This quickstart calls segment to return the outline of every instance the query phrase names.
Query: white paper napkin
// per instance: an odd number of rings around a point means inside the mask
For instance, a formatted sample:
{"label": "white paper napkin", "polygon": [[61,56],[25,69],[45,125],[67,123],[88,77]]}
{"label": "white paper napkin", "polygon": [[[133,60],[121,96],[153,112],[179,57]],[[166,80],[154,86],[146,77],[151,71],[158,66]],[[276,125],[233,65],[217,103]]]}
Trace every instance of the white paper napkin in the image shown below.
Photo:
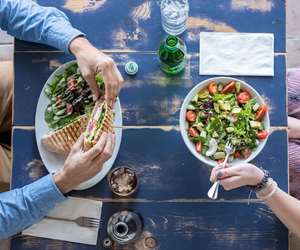
{"label": "white paper napkin", "polygon": [[200,75],[234,75],[257,76],[274,76],[274,34],[254,33],[232,33],[210,32],[200,32],[200,45],[199,68]]}
{"label": "white paper napkin", "polygon": [[[33,236],[67,241],[86,244],[93,245],[97,245],[98,231],[99,228],[91,228],[81,227],[76,224],[72,222],[67,222],[48,219],[44,219],[36,224],[35,224],[22,232],[23,235],[28,235]],[[66,201],[56,206],[47,216],[55,217],[71,219],[75,219],[81,216],[96,218],[100,220],[101,216],[102,206],[102,202],[79,198],[69,197]]]}

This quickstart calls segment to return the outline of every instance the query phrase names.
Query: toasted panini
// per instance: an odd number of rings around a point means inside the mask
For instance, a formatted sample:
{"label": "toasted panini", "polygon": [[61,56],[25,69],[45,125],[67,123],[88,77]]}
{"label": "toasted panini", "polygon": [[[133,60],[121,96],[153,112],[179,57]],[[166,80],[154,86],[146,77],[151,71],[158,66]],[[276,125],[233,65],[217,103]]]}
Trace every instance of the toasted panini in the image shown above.
{"label": "toasted panini", "polygon": [[77,140],[83,132],[85,130],[88,120],[88,119],[87,115],[82,115],[77,119],[64,127],[43,136],[41,140],[42,144],[50,151],[56,153],[65,155],[69,153],[72,147]]}
{"label": "toasted panini", "polygon": [[112,109],[108,106],[106,102],[96,102],[96,103],[91,116],[84,133],[84,150],[88,150],[96,144],[100,137],[103,132],[112,132],[113,130],[114,113],[113,113]]}

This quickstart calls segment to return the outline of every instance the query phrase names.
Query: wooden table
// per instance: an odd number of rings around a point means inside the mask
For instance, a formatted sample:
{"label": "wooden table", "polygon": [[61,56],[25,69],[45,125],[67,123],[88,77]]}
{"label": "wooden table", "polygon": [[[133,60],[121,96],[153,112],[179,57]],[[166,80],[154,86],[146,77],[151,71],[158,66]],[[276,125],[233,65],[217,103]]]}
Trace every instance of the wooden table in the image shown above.
{"label": "wooden table", "polygon": [[[239,77],[249,83],[263,95],[270,107],[270,119],[275,131],[271,135],[264,150],[253,162],[268,169],[281,188],[288,191],[286,80],[285,16],[285,0],[263,0],[259,1],[241,0],[190,0],[190,17],[188,21],[188,30],[182,35],[188,47],[189,57],[185,73],[181,76],[169,78],[161,72],[156,54],[160,39],[165,35],[161,27],[159,7],[155,1],[129,0],[97,0],[95,7],[87,7],[87,0],[45,0],[38,1],[41,5],[58,7],[67,14],[74,26],[84,31],[92,43],[112,56],[117,63],[126,81],[120,95],[123,112],[124,125],[132,127],[124,130],[121,147],[114,167],[127,166],[134,168],[139,174],[141,183],[139,191],[134,199],[120,200],[111,193],[105,180],[88,190],[72,193],[73,196],[90,198],[104,201],[103,212],[103,226],[100,230],[97,247],[31,237],[15,236],[12,241],[12,250],[63,249],[102,249],[102,241],[106,236],[106,223],[112,213],[124,209],[133,209],[143,216],[146,232],[152,234],[157,240],[159,249],[165,250],[220,249],[251,249],[255,250],[266,249],[288,250],[288,232],[268,208],[253,197],[248,205],[247,200],[249,191],[244,188],[229,192],[221,192],[222,199],[217,201],[208,200],[206,194],[211,185],[209,181],[210,169],[195,158],[187,149],[183,142],[178,127],[179,111],[183,98],[193,86],[208,77],[199,75],[198,38],[200,31],[250,32],[262,32],[275,33],[275,77]],[[20,41],[16,41],[15,52],[15,86],[13,148],[13,169],[12,188],[21,187],[47,174],[46,170],[41,163],[35,140],[34,125],[35,110],[40,92],[49,75],[61,64],[74,58],[50,47]],[[139,63],[140,69],[136,76],[130,77],[124,73],[124,65],[129,59]],[[141,250],[147,248],[131,246],[125,249],[136,249]]]}

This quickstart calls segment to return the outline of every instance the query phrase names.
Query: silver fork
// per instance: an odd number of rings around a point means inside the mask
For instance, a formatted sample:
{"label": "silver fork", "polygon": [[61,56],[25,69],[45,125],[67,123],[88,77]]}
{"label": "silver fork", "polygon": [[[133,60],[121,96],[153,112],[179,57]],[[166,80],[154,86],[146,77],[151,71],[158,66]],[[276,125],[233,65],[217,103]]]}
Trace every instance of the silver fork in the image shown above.
{"label": "silver fork", "polygon": [[75,219],[58,218],[56,217],[46,216],[45,219],[55,220],[60,221],[72,222],[77,224],[78,226],[82,227],[86,227],[95,228],[99,227],[100,224],[100,220],[95,218],[89,217],[79,217]]}
{"label": "silver fork", "polygon": [[[220,183],[220,182],[218,179],[212,186],[209,190],[207,194],[210,199],[216,200],[218,197],[218,191]],[[226,155],[225,159],[221,166],[223,169],[226,166],[229,156],[234,153],[235,150],[232,144],[228,141],[227,142],[225,146],[225,149]]]}

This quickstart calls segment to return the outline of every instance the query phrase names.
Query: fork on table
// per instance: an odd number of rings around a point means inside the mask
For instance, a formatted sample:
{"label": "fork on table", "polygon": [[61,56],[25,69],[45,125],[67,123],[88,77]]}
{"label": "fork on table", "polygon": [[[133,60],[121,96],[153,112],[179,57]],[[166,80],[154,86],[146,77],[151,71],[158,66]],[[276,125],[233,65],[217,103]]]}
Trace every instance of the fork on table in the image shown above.
{"label": "fork on table", "polygon": [[99,227],[100,223],[100,220],[95,218],[89,217],[79,217],[75,219],[58,218],[56,217],[47,216],[43,218],[47,219],[61,221],[77,223],[76,224],[81,227],[86,227],[95,228]]}

